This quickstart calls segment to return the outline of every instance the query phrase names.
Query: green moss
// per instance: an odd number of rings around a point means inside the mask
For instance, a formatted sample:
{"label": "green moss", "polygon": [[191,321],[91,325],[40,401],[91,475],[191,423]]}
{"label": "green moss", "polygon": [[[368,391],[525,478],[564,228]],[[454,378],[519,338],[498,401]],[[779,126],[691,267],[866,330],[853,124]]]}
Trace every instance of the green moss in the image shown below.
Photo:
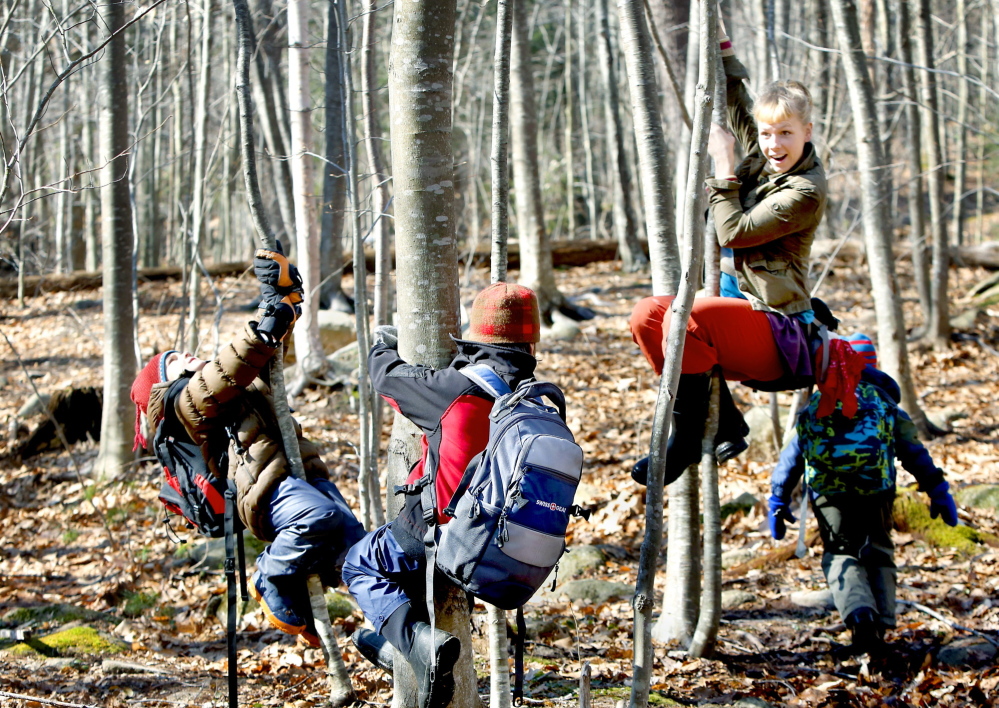
{"label": "green moss", "polygon": [[125,603],[122,609],[122,614],[127,617],[133,618],[141,616],[145,611],[155,606],[159,598],[158,593],[154,593],[126,591],[124,595]]}
{"label": "green moss", "polygon": [[13,646],[5,651],[12,656],[42,656],[51,657],[72,654],[95,655],[118,654],[127,650],[127,645],[99,633],[96,629],[86,626],[78,626],[43,637],[31,639]]}
{"label": "green moss", "polygon": [[996,537],[968,526],[949,527],[940,518],[932,519],[927,505],[924,500],[911,493],[903,493],[896,498],[893,513],[896,526],[901,530],[913,533],[921,537],[934,547],[952,548],[962,553],[972,554],[980,551],[982,544],[996,545],[999,541]]}
{"label": "green moss", "polygon": [[73,530],[66,530],[62,535],[62,539],[63,543],[67,545],[72,543],[79,538],[80,532]]}
{"label": "green moss", "polygon": [[4,615],[0,621],[0,625],[11,627],[16,627],[30,623],[37,624],[56,622],[63,624],[76,621],[119,621],[115,616],[66,604],[58,604],[30,607],[21,607],[13,609]]}
{"label": "green moss", "polygon": [[[616,700],[629,700],[631,693],[631,688],[624,686],[617,686],[613,687],[597,688],[592,690],[593,697],[604,697]],[[678,702],[656,691],[651,691],[649,695],[649,705],[662,707],[671,706],[683,706],[684,704]]]}
{"label": "green moss", "polygon": [[327,606],[329,613],[331,619],[340,618],[346,618],[351,616],[357,607],[351,599],[345,594],[334,591],[328,591],[325,596]]}

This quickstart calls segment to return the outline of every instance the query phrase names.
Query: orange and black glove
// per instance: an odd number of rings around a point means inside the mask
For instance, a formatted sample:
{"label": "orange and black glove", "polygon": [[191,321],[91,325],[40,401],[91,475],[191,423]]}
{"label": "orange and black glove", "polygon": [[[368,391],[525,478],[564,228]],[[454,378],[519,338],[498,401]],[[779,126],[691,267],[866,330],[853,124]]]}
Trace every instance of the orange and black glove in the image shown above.
{"label": "orange and black glove", "polygon": [[261,297],[257,333],[266,344],[276,346],[288,333],[301,313],[300,304],[304,298],[302,279],[297,268],[286,259],[278,241],[277,250],[273,251],[262,249],[256,251],[254,259],[254,272],[260,282]]}

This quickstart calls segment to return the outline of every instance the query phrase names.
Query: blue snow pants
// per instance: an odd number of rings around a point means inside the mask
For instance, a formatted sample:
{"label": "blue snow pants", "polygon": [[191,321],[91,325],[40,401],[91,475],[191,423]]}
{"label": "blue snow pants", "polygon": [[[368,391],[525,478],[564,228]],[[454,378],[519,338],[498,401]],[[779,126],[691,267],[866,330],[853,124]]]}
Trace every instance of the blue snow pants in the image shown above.
{"label": "blue snow pants", "polygon": [[393,534],[390,524],[386,524],[368,534],[348,551],[342,569],[342,578],[366,617],[380,634],[383,625],[395,610],[412,600],[422,603],[422,593],[417,600],[415,596],[425,581],[426,558],[407,556]]}
{"label": "blue snow pants", "polygon": [[364,536],[364,530],[336,486],[328,480],[318,479],[311,483],[289,476],[279,483],[272,494],[269,504],[270,521],[275,531],[275,539],[257,558],[257,568],[262,575],[272,580],[287,580],[292,576],[318,573],[325,585],[336,586],[338,582],[336,571],[342,563],[347,550]]}

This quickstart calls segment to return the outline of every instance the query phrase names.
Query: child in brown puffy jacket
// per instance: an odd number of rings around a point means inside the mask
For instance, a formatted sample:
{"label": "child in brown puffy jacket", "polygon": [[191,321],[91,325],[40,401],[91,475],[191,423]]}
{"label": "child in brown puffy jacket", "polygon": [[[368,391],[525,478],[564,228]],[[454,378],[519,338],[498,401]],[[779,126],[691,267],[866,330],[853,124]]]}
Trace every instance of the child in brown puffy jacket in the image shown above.
{"label": "child in brown puffy jacket", "polygon": [[[295,423],[307,481],[291,476],[274,412],[271,388],[260,376],[297,317],[302,296],[297,270],[280,253],[260,250],[255,257],[255,270],[261,281],[262,297],[259,322],[251,321],[216,358],[208,362],[188,353],[167,352],[150,359],[132,386],[131,396],[137,407],[136,443],[155,450],[162,463],[167,464],[162,445],[166,440],[197,446],[201,454],[189,456],[205,480],[227,478],[236,495],[236,507],[240,520],[256,537],[271,543],[256,560],[257,569],[250,583],[250,594],[259,601],[270,623],[283,632],[301,636],[312,646],[319,646],[310,611],[305,578],[318,572],[325,585],[336,585],[346,551],[365,533],[330,477],[315,445],[302,437],[300,427]],[[210,504],[224,503],[211,485],[199,482]]]}

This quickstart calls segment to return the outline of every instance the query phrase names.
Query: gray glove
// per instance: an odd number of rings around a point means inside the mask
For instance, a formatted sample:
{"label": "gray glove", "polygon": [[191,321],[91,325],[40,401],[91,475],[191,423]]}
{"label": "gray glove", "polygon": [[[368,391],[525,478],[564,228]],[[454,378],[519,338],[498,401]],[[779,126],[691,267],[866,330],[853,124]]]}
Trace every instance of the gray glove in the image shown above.
{"label": "gray glove", "polygon": [[382,344],[392,349],[398,349],[398,331],[396,327],[391,325],[380,325],[373,330],[373,337],[375,344]]}

